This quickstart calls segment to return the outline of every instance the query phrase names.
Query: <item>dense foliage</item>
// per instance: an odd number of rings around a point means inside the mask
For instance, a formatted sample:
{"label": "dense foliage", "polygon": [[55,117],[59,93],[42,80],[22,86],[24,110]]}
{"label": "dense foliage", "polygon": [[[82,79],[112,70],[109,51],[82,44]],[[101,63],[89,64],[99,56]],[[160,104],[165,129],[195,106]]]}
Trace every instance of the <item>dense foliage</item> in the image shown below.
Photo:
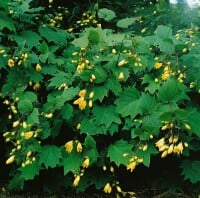
{"label": "dense foliage", "polygon": [[[51,192],[58,191],[62,188],[83,191],[91,187],[109,193],[126,194],[126,189],[121,188],[120,178],[126,172],[134,173],[138,168],[143,166],[150,167],[152,158],[178,158],[178,167],[174,167],[176,174],[182,179],[181,186],[185,180],[198,186],[200,181],[200,146],[199,142],[200,132],[200,114],[199,103],[200,81],[200,37],[197,19],[189,28],[187,22],[181,23],[181,29],[173,28],[173,22],[168,21],[167,14],[168,5],[164,1],[156,2],[142,1],[128,2],[116,1],[114,6],[111,1],[88,2],[82,3],[82,8],[78,1],[64,5],[58,2],[40,2],[29,0],[14,1],[1,1],[0,10],[0,65],[1,77],[0,81],[1,97],[1,132],[6,144],[6,164],[10,166],[10,174],[9,189],[22,189],[30,180],[38,182],[44,190]],[[164,14],[165,20],[159,18],[159,12]],[[54,179],[43,180],[46,176]],[[127,9],[126,14],[121,11]],[[152,18],[156,20],[151,23]],[[149,12],[144,8],[148,7]]]}

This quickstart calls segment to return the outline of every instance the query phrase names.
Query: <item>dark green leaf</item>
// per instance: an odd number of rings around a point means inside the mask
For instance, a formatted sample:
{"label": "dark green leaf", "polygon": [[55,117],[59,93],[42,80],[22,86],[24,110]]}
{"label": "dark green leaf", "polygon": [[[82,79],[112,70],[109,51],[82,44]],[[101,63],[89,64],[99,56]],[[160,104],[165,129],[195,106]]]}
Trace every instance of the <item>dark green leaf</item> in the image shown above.
{"label": "dark green leaf", "polygon": [[40,166],[37,162],[32,162],[34,163],[24,166],[26,167],[21,167],[20,169],[22,173],[21,172],[21,177],[23,177],[25,181],[26,180],[32,180],[36,177],[35,176],[39,174]]}

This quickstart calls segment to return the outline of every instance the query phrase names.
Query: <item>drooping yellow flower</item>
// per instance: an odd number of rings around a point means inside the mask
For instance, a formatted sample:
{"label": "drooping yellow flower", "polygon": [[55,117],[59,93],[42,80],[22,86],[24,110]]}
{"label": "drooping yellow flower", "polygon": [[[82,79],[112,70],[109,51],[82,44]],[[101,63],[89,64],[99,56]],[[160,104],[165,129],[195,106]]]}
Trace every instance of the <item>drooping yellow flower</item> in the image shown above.
{"label": "drooping yellow flower", "polygon": [[9,67],[14,67],[15,63],[13,59],[9,59],[7,64],[8,64]]}
{"label": "drooping yellow flower", "polygon": [[186,124],[185,123],[185,127],[187,130],[191,130],[191,129],[190,125]]}
{"label": "drooping yellow flower", "polygon": [[123,59],[124,60],[121,60],[118,64],[119,67],[121,67],[128,63],[128,61],[127,61]]}
{"label": "drooping yellow flower", "polygon": [[18,120],[14,122],[13,123],[13,128],[17,127],[20,123],[20,121]]}
{"label": "drooping yellow flower", "polygon": [[84,70],[85,66],[85,63],[81,63],[83,64],[79,64],[77,67],[77,72],[80,73]]}
{"label": "drooping yellow flower", "polygon": [[162,138],[155,143],[156,147],[160,147],[164,145],[165,143],[165,138]]}
{"label": "drooping yellow flower", "polygon": [[37,64],[35,68],[36,71],[39,72],[41,71],[42,67],[41,68],[40,64]]}
{"label": "drooping yellow flower", "polygon": [[79,98],[72,103],[75,104],[79,105],[79,109],[82,110],[84,110],[86,108],[87,104],[86,99],[85,101],[84,97],[81,97]]}
{"label": "drooping yellow flower", "polygon": [[183,145],[181,141],[178,145],[174,146],[174,148],[173,152],[179,155],[180,154],[182,154],[183,150]]}
{"label": "drooping yellow flower", "polygon": [[6,164],[8,165],[14,162],[15,158],[15,156],[13,155],[11,156],[6,160]]}
{"label": "drooping yellow flower", "polygon": [[88,157],[83,161],[82,166],[84,168],[88,168],[90,163],[90,161]]}
{"label": "drooping yellow flower", "polygon": [[81,97],[85,97],[85,96],[87,92],[87,91],[88,90],[84,89],[82,90],[77,94]]}
{"label": "drooping yellow flower", "polygon": [[76,148],[77,152],[82,152],[82,148],[83,150],[82,145],[79,141]]}
{"label": "drooping yellow flower", "polygon": [[136,162],[134,161],[132,162],[130,162],[127,166],[127,170],[130,170],[132,172],[136,167]]}
{"label": "drooping yellow flower", "polygon": [[154,67],[156,68],[154,69],[160,69],[162,67],[163,63],[157,62],[159,63],[155,63]]}
{"label": "drooping yellow flower", "polygon": [[120,72],[119,76],[118,77],[119,80],[124,80],[125,77],[123,72]]}
{"label": "drooping yellow flower", "polygon": [[76,187],[79,185],[80,179],[80,175],[77,175],[74,180],[73,182],[73,186]]}
{"label": "drooping yellow flower", "polygon": [[168,151],[166,150],[162,153],[161,158],[165,158],[168,154]]}
{"label": "drooping yellow flower", "polygon": [[73,149],[73,140],[66,142],[65,146],[66,152],[71,153]]}
{"label": "drooping yellow flower", "polygon": [[25,131],[24,136],[25,139],[29,139],[33,136],[34,132],[32,131],[28,131],[30,132],[26,132]]}
{"label": "drooping yellow flower", "polygon": [[107,193],[111,193],[112,192],[112,188],[110,184],[111,183],[107,183],[104,187],[104,192]]}
{"label": "drooping yellow flower", "polygon": [[168,149],[168,154],[171,154],[173,152],[174,146],[175,145],[171,144]]}
{"label": "drooping yellow flower", "polygon": [[36,90],[40,89],[40,84],[39,83],[35,83],[33,87],[34,90]]}

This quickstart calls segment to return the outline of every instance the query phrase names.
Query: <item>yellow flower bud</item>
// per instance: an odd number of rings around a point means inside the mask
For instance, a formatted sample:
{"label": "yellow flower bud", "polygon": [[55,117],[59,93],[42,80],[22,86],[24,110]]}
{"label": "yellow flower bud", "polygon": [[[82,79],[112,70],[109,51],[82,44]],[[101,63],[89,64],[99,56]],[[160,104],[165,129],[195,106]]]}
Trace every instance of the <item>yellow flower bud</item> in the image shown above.
{"label": "yellow flower bud", "polygon": [[93,101],[91,100],[89,100],[88,106],[91,108],[93,105]]}
{"label": "yellow flower bud", "polygon": [[123,66],[129,62],[127,60],[126,62],[123,58],[123,60],[121,60],[118,64],[119,67]]}
{"label": "yellow flower bud", "polygon": [[73,186],[76,187],[79,185],[80,179],[80,175],[77,175],[74,180],[73,182]]}
{"label": "yellow flower bud", "polygon": [[73,140],[72,140],[70,141],[69,141],[65,144],[66,152],[70,153],[71,151],[72,153],[73,147]]}
{"label": "yellow flower bud", "polygon": [[87,92],[87,91],[88,90],[84,89],[80,91],[78,95],[81,97],[85,97],[85,96]]}
{"label": "yellow flower bud", "polygon": [[111,183],[107,183],[104,188],[104,192],[107,193],[111,193],[112,192],[112,188],[110,184]]}
{"label": "yellow flower bud", "polygon": [[6,164],[8,165],[14,162],[15,158],[15,156],[13,155],[11,156],[6,160]]}
{"label": "yellow flower bud", "polygon": [[78,143],[77,146],[76,150],[77,148],[77,152],[82,152],[82,145],[79,141]]}
{"label": "yellow flower bud", "polygon": [[103,166],[103,170],[106,171],[107,169],[107,167],[105,166]]}
{"label": "yellow flower bud", "polygon": [[17,127],[20,123],[18,119],[17,121],[13,122],[13,128]]}
{"label": "yellow flower bud", "polygon": [[118,77],[119,80],[124,80],[125,77],[123,72],[120,72],[119,76]]}
{"label": "yellow flower bud", "polygon": [[165,158],[167,156],[168,152],[167,150],[166,150],[162,153],[161,158]]}
{"label": "yellow flower bud", "polygon": [[32,131],[28,131],[30,132],[25,132],[24,135],[25,140],[26,139],[30,139],[34,134],[34,132]]}
{"label": "yellow flower bud", "polygon": [[27,128],[27,123],[24,121],[22,124],[23,129],[24,128]]}
{"label": "yellow flower bud", "polygon": [[173,152],[174,146],[175,145],[171,144],[168,149],[168,154],[171,154]]}
{"label": "yellow flower bud", "polygon": [[187,130],[191,130],[191,129],[190,125],[186,124],[185,123],[185,127]]}
{"label": "yellow flower bud", "polygon": [[146,145],[142,147],[142,151],[146,151],[148,149],[148,145]]}
{"label": "yellow flower bud", "polygon": [[91,92],[89,95],[89,97],[90,99],[94,97],[94,92]]}
{"label": "yellow flower bud", "polygon": [[53,117],[53,113],[47,113],[49,114],[44,114],[44,118],[45,117],[49,119]]}
{"label": "yellow flower bud", "polygon": [[81,128],[81,124],[79,122],[76,127],[77,131],[78,130]]}
{"label": "yellow flower bud", "polygon": [[96,77],[93,73],[91,76],[92,80],[95,80],[96,78]]}
{"label": "yellow flower bud", "polygon": [[35,68],[36,71],[39,72],[41,71],[42,67],[41,68],[40,64],[37,64]]}
{"label": "yellow flower bud", "polygon": [[28,151],[26,157],[30,157],[32,155],[32,151]]}
{"label": "yellow flower bud", "polygon": [[110,172],[114,173],[112,172],[114,172],[114,167],[112,166],[110,166]]}
{"label": "yellow flower bud", "polygon": [[169,148],[169,146],[167,145],[161,145],[163,146],[159,147],[159,151],[161,152]]}
{"label": "yellow flower bud", "polygon": [[87,158],[83,161],[82,166],[84,168],[88,168],[90,163],[90,162],[89,158]]}
{"label": "yellow flower bud", "polygon": [[122,192],[121,187],[117,185],[116,188],[117,192],[121,193]]}
{"label": "yellow flower bud", "polygon": [[130,163],[127,165],[127,170],[130,170],[132,172],[136,167],[136,162],[134,161]]}

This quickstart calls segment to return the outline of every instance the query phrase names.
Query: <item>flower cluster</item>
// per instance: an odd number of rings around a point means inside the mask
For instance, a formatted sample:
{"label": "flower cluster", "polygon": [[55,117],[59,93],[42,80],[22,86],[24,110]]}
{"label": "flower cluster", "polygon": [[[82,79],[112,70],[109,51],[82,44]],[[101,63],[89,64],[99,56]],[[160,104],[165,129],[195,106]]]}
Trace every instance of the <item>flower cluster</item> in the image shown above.
{"label": "flower cluster", "polygon": [[161,157],[161,158],[165,158],[167,155],[172,154],[172,153],[177,154],[179,155],[183,153],[184,147],[188,147],[188,143],[184,142],[184,143],[181,141],[179,141],[179,137],[175,135],[172,135],[167,138],[163,137],[156,142],[155,144],[159,151],[160,152],[162,152]]}

